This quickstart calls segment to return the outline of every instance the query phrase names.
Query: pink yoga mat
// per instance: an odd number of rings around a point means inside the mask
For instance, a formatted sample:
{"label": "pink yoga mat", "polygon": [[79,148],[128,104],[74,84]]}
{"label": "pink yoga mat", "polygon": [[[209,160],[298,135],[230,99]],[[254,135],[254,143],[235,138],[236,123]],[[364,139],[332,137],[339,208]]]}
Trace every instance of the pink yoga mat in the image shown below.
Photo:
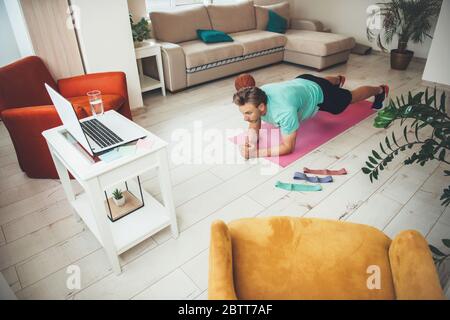
{"label": "pink yoga mat", "polygon": [[[342,114],[335,115],[325,112],[319,111],[316,116],[300,124],[300,128],[297,133],[295,152],[285,156],[275,157],[268,157],[267,159],[283,167],[287,166],[301,157],[363,120],[375,112],[371,107],[372,102],[367,101],[364,101],[350,105]],[[260,135],[259,148],[265,148],[278,145],[281,140],[280,130],[267,123],[263,123]],[[232,142],[239,145],[243,144],[245,141],[246,134],[242,134],[231,139]]]}

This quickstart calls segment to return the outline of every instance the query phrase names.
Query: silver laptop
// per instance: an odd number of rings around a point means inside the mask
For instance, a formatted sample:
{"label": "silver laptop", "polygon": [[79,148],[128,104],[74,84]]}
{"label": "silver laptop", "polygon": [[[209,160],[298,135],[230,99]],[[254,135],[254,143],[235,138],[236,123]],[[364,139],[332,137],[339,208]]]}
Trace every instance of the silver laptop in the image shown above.
{"label": "silver laptop", "polygon": [[100,116],[94,116],[79,120],[71,103],[51,87],[45,84],[47,90],[62,122],[66,129],[77,141],[83,148],[93,156],[99,155],[121,145],[146,137],[146,131],[131,121],[114,111],[109,111]]}

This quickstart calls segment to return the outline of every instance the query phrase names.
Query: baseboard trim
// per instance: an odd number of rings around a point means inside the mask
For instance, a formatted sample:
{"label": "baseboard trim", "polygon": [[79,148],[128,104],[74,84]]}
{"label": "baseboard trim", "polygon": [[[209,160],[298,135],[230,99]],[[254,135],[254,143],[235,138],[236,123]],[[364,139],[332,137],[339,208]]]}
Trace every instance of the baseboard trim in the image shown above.
{"label": "baseboard trim", "polygon": [[422,86],[424,86],[432,88],[436,87],[438,89],[448,92],[450,92],[450,85],[443,84],[435,82],[428,81],[426,80],[422,80],[421,83]]}
{"label": "baseboard trim", "polygon": [[[371,54],[376,55],[387,57],[390,57],[390,52],[385,52],[376,50],[372,50]],[[427,59],[428,58],[425,58],[413,56],[412,60],[414,61],[426,63]]]}

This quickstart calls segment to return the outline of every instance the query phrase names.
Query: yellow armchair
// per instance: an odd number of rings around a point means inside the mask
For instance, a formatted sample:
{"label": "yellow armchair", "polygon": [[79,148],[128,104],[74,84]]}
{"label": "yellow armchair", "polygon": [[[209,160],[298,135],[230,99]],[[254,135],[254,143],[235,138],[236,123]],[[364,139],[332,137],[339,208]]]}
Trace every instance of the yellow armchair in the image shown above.
{"label": "yellow armchair", "polygon": [[308,299],[443,299],[444,297],[428,245],[422,235],[415,231],[403,231],[392,240],[376,228],[364,225],[346,222],[316,219],[284,217],[240,219],[227,224],[222,221],[215,221],[211,228],[211,247],[210,245],[208,291],[209,299],[233,300]]}

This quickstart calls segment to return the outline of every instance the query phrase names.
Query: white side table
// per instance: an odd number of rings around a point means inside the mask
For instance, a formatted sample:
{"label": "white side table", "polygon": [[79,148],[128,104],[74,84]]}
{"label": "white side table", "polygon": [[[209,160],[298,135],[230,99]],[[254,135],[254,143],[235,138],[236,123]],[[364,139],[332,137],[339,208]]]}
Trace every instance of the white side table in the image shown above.
{"label": "white side table", "polygon": [[[141,88],[141,92],[144,92],[156,89],[161,88],[163,96],[166,96],[166,91],[165,86],[163,69],[161,55],[161,46],[154,40],[144,40],[141,47],[135,48],[135,52],[138,66]],[[155,55],[157,65],[159,80],[150,77],[143,74],[142,59],[147,57],[151,57]]]}
{"label": "white side table", "polygon": [[[48,145],[65,193],[74,210],[75,216],[81,218],[105,249],[115,274],[122,272],[118,256],[129,249],[166,227],[170,226],[174,238],[178,237],[178,230],[171,186],[167,153],[167,143],[148,131],[146,138],[153,142],[150,149],[137,149],[135,154],[122,157],[111,162],[95,162],[80,150],[76,143],[67,138],[67,131],[62,126],[42,132]],[[137,181],[135,177],[153,168],[157,169],[164,206],[143,189],[142,190],[145,206],[112,223],[107,216],[107,210],[104,191],[122,181]],[[80,183],[84,190],[81,194],[75,195],[72,189],[68,172]],[[134,122],[129,121],[130,125],[138,126]]]}

